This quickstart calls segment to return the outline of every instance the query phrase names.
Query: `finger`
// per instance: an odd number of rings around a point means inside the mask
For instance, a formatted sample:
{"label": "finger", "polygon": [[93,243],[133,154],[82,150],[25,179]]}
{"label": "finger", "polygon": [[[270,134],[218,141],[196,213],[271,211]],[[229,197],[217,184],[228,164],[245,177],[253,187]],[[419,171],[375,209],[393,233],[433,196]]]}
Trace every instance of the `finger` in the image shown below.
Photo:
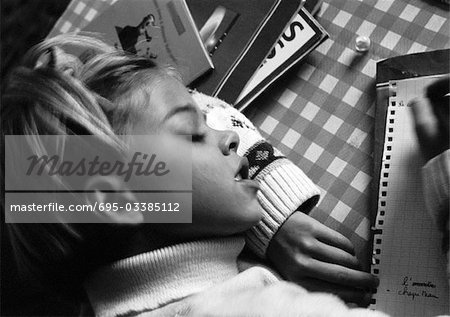
{"label": "finger", "polygon": [[[436,81],[435,81],[427,87],[426,95],[429,99],[433,101],[435,100],[439,100],[444,97],[444,96],[450,92],[450,76],[447,76],[443,78]],[[448,104],[445,106],[448,107]]]}
{"label": "finger", "polygon": [[449,130],[450,104],[450,94],[449,96],[450,88],[450,76],[441,79],[434,82],[428,86],[426,95],[431,102],[432,109],[439,123],[440,128],[442,131],[444,136],[448,136]]}
{"label": "finger", "polygon": [[412,110],[415,126],[416,131],[420,144],[424,145],[432,143],[437,138],[439,133],[438,128],[438,123],[436,118],[433,112],[432,107],[428,99],[422,98],[415,98],[408,103]]}
{"label": "finger", "polygon": [[336,231],[326,226],[319,222],[315,233],[318,240],[324,243],[329,245],[343,250],[353,255],[355,254],[354,247],[352,243],[348,238]]}
{"label": "finger", "polygon": [[[442,246],[442,250],[444,254],[448,252],[449,252],[449,247],[450,241],[449,236],[450,238],[450,223],[448,218],[446,222],[446,225],[442,227],[444,227],[443,233]],[[448,203],[447,205],[447,211],[448,209]]]}
{"label": "finger", "polygon": [[[445,139],[447,140],[442,142],[446,142],[448,149],[448,143],[450,127],[450,96],[447,96],[442,102],[440,106],[434,106],[434,104],[432,101],[433,108],[439,125],[439,129],[443,138],[447,138]],[[444,108],[442,104],[446,105]]]}
{"label": "finger", "polygon": [[361,267],[359,262],[357,258],[351,254],[339,248],[334,247],[321,242],[318,242],[315,246],[311,251],[311,256],[315,259],[324,262],[335,264],[353,269],[360,269]]}
{"label": "finger", "polygon": [[311,292],[324,292],[333,294],[338,296],[344,301],[348,303],[355,303],[361,306],[365,307],[369,305],[372,294],[364,290],[335,284],[320,280],[314,279],[306,279],[299,282],[299,284]]}
{"label": "finger", "polygon": [[348,268],[335,264],[328,263],[319,261],[314,259],[311,259],[307,266],[303,270],[307,272],[303,272],[303,274],[311,277],[337,284],[342,285],[359,288],[370,289],[376,288],[379,282],[377,278],[371,274],[361,271]]}

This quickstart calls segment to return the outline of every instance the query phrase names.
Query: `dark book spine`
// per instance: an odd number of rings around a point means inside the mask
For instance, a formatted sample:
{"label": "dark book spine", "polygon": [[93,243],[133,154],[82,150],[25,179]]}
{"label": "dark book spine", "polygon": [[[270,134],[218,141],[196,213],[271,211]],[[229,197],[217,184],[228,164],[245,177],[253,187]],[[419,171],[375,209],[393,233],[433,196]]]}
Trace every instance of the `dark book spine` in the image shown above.
{"label": "dark book spine", "polygon": [[[229,74],[227,79],[223,83],[215,95],[220,98],[232,104],[236,101],[240,93],[247,82],[262,63],[271,50],[286,27],[293,17],[299,11],[301,0],[280,0],[279,4],[263,26],[253,42],[237,63],[234,68]],[[273,43],[269,47],[267,43]]]}

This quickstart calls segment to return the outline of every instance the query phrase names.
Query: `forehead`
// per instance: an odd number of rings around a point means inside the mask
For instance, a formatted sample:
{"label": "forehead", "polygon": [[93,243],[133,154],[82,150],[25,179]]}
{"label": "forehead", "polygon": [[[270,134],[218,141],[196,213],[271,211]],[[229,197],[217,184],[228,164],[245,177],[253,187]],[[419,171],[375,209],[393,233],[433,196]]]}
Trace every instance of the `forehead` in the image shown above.
{"label": "forehead", "polygon": [[160,126],[166,116],[177,108],[184,107],[188,105],[197,107],[195,102],[185,86],[178,80],[172,77],[167,75],[154,80],[152,84],[149,87],[147,93],[149,97],[148,100],[148,104],[143,113],[140,121],[145,124],[146,128],[151,127],[150,126],[155,128]]}
{"label": "forehead", "polygon": [[174,78],[170,76],[165,76],[157,80],[156,80],[151,92],[150,96],[150,100],[151,106],[156,107],[161,111],[165,112],[171,110],[171,108],[179,106],[183,106],[187,103],[193,103],[193,99],[185,86],[181,82]]}

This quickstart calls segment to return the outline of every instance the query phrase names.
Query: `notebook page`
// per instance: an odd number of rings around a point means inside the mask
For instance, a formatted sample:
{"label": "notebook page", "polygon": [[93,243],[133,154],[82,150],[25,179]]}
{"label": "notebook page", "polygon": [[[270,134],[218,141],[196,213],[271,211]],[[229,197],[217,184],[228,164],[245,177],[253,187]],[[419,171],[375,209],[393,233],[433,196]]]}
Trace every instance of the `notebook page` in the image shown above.
{"label": "notebook page", "polygon": [[380,284],[374,298],[376,302],[372,307],[394,316],[417,316],[423,317],[449,314],[449,294],[445,255],[441,251],[441,235],[426,211],[421,188],[421,167],[423,163],[416,138],[411,110],[407,105],[412,98],[424,95],[424,87],[440,76],[431,76],[391,82],[393,92],[389,100],[380,184],[379,199],[376,227],[381,233],[374,236],[374,258],[376,262],[371,271],[380,278]]}

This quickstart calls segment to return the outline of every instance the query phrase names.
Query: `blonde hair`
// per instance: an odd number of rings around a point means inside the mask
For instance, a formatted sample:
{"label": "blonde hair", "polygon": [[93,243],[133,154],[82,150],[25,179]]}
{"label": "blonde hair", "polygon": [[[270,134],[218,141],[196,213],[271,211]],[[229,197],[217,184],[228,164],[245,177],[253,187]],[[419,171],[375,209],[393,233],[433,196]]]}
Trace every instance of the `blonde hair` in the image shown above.
{"label": "blonde hair", "polygon": [[[180,79],[176,71],[169,67],[159,66],[149,59],[132,55],[119,51],[90,35],[80,35],[66,34],[49,39],[34,47],[27,53],[21,66],[11,73],[1,102],[2,118],[2,135],[27,135],[30,145],[37,154],[46,153],[40,141],[40,135],[95,135],[106,144],[114,148],[120,149],[125,147],[117,134],[128,134],[131,128],[138,120],[140,111],[149,104],[149,86],[166,75]],[[37,276],[47,284],[52,284],[60,290],[64,288],[70,292],[81,291],[80,279],[97,263],[91,257],[98,253],[99,245],[95,243],[111,233],[107,225],[56,223],[58,224],[8,224],[7,227],[18,266],[33,276]],[[65,52],[67,48],[82,53],[80,59]]]}

